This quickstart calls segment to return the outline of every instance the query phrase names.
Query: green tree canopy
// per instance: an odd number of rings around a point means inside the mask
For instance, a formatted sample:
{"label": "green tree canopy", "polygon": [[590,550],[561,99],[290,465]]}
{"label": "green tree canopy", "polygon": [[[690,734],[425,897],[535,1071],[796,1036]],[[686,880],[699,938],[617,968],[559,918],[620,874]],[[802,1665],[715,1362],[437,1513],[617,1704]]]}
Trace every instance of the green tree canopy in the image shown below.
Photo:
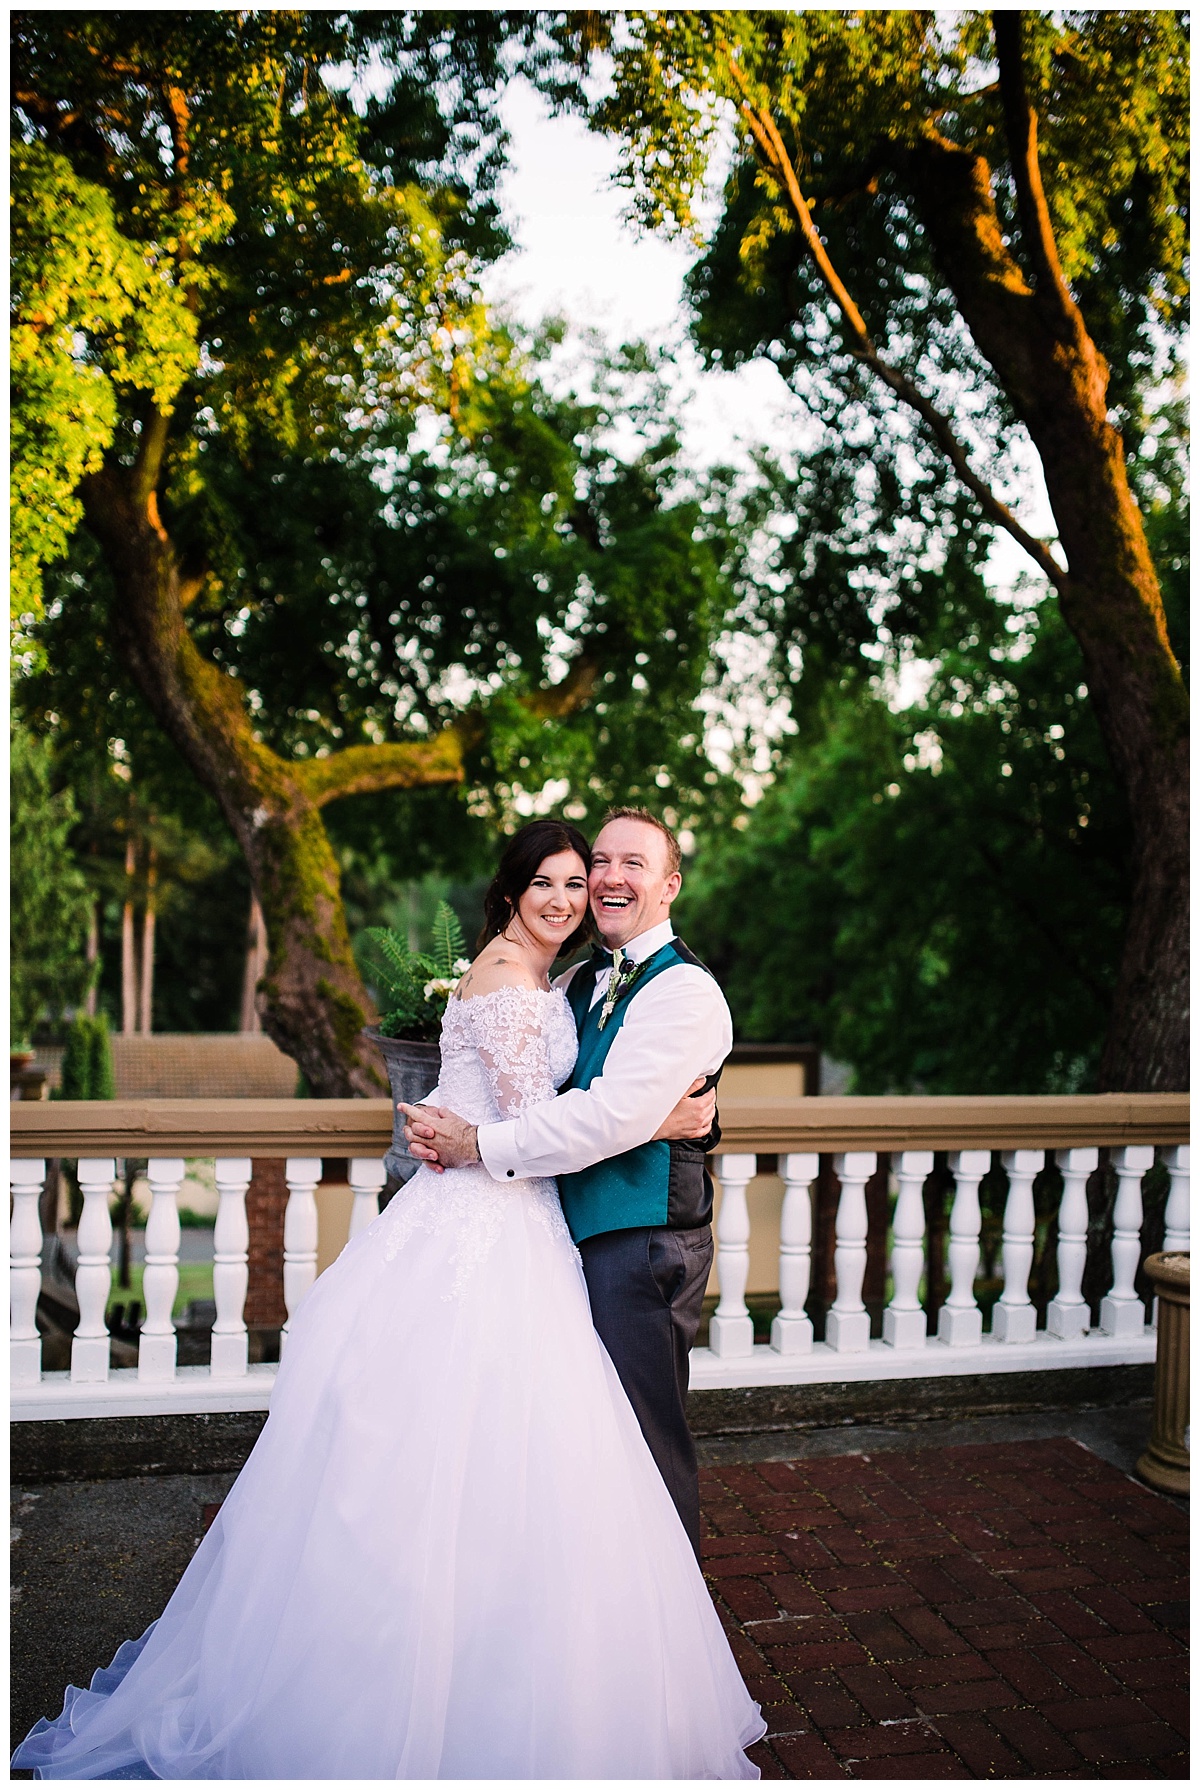
{"label": "green tree canopy", "polygon": [[[589,116],[619,140],[634,211],[653,228],[693,232],[715,184],[719,211],[692,274],[696,340],[719,363],[769,356],[830,435],[832,459],[862,457],[879,485],[885,457],[916,498],[907,554],[919,561],[926,500],[919,487],[952,476],[971,500],[955,526],[1006,529],[1055,592],[1079,647],[1105,745],[1130,808],[1134,857],[1131,911],[1102,1074],[1107,1086],[1180,1087],[1187,1077],[1187,705],[1150,540],[1130,482],[1129,453],[1139,451],[1150,391],[1177,363],[1186,316],[1188,42],[1185,15],[1126,11],[1046,13],[835,12],[820,10],[559,15],[553,27],[567,54],[555,77],[559,97],[587,106],[569,78],[582,53],[606,49],[612,78]],[[913,587],[882,601],[878,579],[848,577],[838,599],[837,631],[862,641],[923,620],[900,606]],[[1037,540],[1013,508],[1023,453],[1036,452],[1056,522],[1056,542]],[[820,634],[794,645],[820,658]]]}
{"label": "green tree canopy", "polygon": [[52,748],[18,724],[13,727],[10,744],[11,827],[10,844],[10,1030],[14,1042],[30,1042],[36,1024],[44,1018],[53,1023],[84,997],[89,975],[85,952],[91,896],[71,848],[70,835],[77,817],[70,791],[55,792]]}
{"label": "green tree canopy", "polygon": [[[694,699],[709,673],[710,650],[731,603],[722,480],[711,488],[680,466],[672,410],[653,364],[638,350],[588,365],[583,396],[546,394],[536,342],[488,386],[489,420],[474,439],[453,430],[421,449],[399,428],[393,445],[372,436],[329,458],[260,450],[249,465],[210,449],[205,507],[216,573],[190,607],[189,630],[207,657],[240,680],[260,739],[287,760],[319,769],[347,740],[420,741],[455,727],[463,742],[464,784],[418,791],[371,790],[329,809],[328,834],[358,911],[374,882],[406,883],[435,871],[470,877],[490,863],[495,830],[517,823],[544,785],[585,825],[615,798],[646,800],[688,821],[713,798]],[[78,536],[66,560],[48,570],[46,616],[29,634],[38,659],[17,682],[16,701],[32,726],[52,738],[82,812],[76,841],[115,926],[125,889],[124,848],[128,827],[156,842],[160,877],[156,1013],[220,1029],[233,1017],[249,893],[216,801],[196,793],[188,767],[156,725],[112,640],[113,577],[88,535]],[[631,461],[613,447],[616,417],[633,420],[646,450]],[[197,925],[214,935],[198,950]]]}
{"label": "green tree canopy", "polygon": [[76,491],[83,474],[97,471],[116,431],[119,388],[142,393],[157,406],[169,406],[196,363],[195,319],[182,292],[156,268],[153,257],[120,233],[110,196],[104,189],[77,177],[66,160],[39,143],[17,143],[11,160],[14,329],[11,336],[13,477],[11,482],[12,604],[14,619],[36,617],[41,607],[41,567],[61,557],[84,512]]}
{"label": "green tree canopy", "polygon": [[[213,794],[246,860],[266,916],[271,958],[260,994],[266,1027],[301,1063],[314,1092],[376,1091],[377,1076],[359,1040],[368,1007],[349,944],[323,808],[349,795],[494,783],[503,801],[555,774],[569,778],[583,812],[630,766],[661,792],[673,723],[703,673],[720,586],[720,549],[698,507],[683,502],[664,431],[632,466],[603,443],[603,405],[552,404],[477,302],[477,266],[504,243],[489,192],[503,141],[495,110],[503,44],[525,27],[491,14],[21,14],[13,55],[18,141],[49,161],[64,190],[105,194],[117,235],[183,302],[195,325],[196,358],[184,382],[135,380],[117,359],[113,328],[74,331],[74,359],[106,378],[116,406],[102,467],[85,458],[59,466],[64,488],[83,464],[78,496],[102,565],[67,567],[48,626],[102,635],[185,763]],[[440,415],[448,423],[436,450],[420,452],[408,434]]]}
{"label": "green tree canopy", "polygon": [[1083,683],[1081,658],[1055,607],[1046,602],[1022,615],[1019,646],[992,609],[993,631],[970,634],[945,655],[923,700],[898,712],[860,682],[825,689],[820,726],[802,739],[741,832],[705,839],[681,899],[681,925],[728,990],[739,1035],[764,1040],[818,1038],[834,1056],[854,1066],[856,1092],[1002,1093],[1083,1091],[1094,1088],[1129,898],[1130,833]]}

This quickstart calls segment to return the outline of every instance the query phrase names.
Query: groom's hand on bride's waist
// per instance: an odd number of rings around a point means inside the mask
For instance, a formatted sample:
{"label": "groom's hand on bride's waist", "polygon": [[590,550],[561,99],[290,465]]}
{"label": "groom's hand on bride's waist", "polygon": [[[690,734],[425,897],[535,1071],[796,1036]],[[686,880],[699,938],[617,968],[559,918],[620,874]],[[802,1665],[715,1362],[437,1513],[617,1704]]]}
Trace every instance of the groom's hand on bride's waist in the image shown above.
{"label": "groom's hand on bride's waist", "polygon": [[405,1136],[412,1157],[438,1172],[480,1162],[476,1128],[449,1110],[430,1106],[411,1106],[398,1102],[396,1108],[406,1116]]}
{"label": "groom's hand on bride's waist", "polygon": [[654,1140],[678,1141],[705,1138],[711,1130],[715,1119],[716,1103],[716,1087],[704,1088],[708,1077],[697,1077],[654,1134]]}

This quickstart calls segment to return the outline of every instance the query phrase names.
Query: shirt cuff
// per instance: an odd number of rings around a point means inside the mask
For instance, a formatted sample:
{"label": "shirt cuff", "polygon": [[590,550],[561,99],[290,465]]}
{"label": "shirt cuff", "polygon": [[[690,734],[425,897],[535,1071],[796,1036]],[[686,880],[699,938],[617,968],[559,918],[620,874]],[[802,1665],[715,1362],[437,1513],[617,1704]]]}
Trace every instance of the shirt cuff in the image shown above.
{"label": "shirt cuff", "polygon": [[480,1159],[490,1176],[497,1181],[523,1177],[515,1151],[515,1122],[510,1120],[491,1123],[477,1127],[477,1147]]}

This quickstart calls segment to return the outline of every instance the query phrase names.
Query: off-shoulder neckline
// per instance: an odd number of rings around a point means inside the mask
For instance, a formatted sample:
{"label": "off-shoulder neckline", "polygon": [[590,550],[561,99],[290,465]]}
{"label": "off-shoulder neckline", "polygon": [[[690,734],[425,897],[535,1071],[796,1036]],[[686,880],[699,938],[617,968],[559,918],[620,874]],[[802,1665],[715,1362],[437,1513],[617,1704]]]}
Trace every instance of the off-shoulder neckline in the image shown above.
{"label": "off-shoulder neckline", "polygon": [[533,988],[520,984],[503,984],[498,987],[478,995],[465,997],[453,996],[449,1005],[464,1008],[469,1005],[491,999],[496,995],[517,992],[530,995],[549,996],[559,996],[565,999],[564,991],[552,985],[548,989]]}

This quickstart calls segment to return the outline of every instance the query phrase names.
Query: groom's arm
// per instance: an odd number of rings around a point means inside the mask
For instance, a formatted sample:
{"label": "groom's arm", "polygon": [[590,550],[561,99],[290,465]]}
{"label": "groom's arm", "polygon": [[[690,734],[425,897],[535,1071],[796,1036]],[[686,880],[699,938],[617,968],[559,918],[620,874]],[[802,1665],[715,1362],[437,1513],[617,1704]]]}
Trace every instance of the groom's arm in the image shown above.
{"label": "groom's arm", "polygon": [[571,1089],[511,1120],[480,1126],[476,1137],[480,1158],[495,1180],[568,1174],[648,1141],[694,1081],[717,1071],[732,1048],[732,1026],[728,1008],[715,979],[695,966],[686,965],[663,972],[637,994],[605,1059],[604,1072],[587,1090]]}

